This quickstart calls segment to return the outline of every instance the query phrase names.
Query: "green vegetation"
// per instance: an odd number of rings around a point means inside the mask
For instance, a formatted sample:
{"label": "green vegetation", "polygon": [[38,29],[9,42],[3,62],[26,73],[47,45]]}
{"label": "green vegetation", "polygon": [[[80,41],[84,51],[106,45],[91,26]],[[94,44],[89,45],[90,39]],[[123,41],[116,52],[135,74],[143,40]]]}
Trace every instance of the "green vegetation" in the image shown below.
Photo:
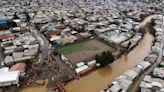
{"label": "green vegetation", "polygon": [[106,52],[102,52],[101,55],[98,55],[98,53],[95,57],[95,61],[96,60],[98,64],[99,62],[101,67],[102,67],[107,65],[113,63],[114,59],[115,59],[114,56],[113,54],[112,56],[112,53],[108,51]]}
{"label": "green vegetation", "polygon": [[57,48],[58,53],[59,52],[65,54],[70,54],[75,52],[79,52],[86,51],[98,50],[100,48],[95,47],[95,46],[88,43],[87,42],[87,41],[83,42],[79,42],[71,44],[67,46],[63,47],[59,48],[61,47]]}

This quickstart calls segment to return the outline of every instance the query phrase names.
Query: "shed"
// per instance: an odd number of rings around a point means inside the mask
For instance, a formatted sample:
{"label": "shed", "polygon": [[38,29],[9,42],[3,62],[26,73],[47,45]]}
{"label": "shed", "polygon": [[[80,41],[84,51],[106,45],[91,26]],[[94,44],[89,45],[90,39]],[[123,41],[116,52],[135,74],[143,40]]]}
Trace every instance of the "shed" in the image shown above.
{"label": "shed", "polygon": [[75,70],[77,74],[81,74],[79,73],[85,70],[88,69],[88,66],[86,65],[83,66],[75,69]]}
{"label": "shed", "polygon": [[150,83],[151,81],[151,76],[147,75],[146,75],[143,80],[144,81]]}
{"label": "shed", "polygon": [[77,63],[76,65],[78,68],[84,66],[86,64],[83,62],[79,62],[81,63]]}

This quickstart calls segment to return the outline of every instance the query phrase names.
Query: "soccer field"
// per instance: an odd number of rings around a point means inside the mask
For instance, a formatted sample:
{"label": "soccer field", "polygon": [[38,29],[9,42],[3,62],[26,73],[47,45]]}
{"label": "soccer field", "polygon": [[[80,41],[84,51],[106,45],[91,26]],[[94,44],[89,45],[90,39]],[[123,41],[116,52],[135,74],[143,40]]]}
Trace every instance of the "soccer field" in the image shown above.
{"label": "soccer field", "polygon": [[71,44],[64,47],[61,47],[57,48],[58,51],[63,54],[69,59],[72,64],[75,64],[79,62],[84,61],[89,59],[89,60],[95,57],[95,55],[101,53],[101,52],[109,50],[109,51],[113,52],[115,49],[99,41],[94,39],[95,40],[92,40],[81,42]]}

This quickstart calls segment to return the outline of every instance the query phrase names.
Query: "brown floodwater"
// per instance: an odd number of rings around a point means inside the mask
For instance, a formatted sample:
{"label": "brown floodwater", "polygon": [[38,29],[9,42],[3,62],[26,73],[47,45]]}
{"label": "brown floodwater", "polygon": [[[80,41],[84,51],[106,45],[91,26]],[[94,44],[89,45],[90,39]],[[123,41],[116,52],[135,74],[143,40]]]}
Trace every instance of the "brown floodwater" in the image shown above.
{"label": "brown floodwater", "polygon": [[[127,55],[121,55],[123,56],[119,59],[115,61],[110,65],[106,67],[102,68],[99,69],[93,72],[88,75],[81,78],[79,79],[81,80],[75,80],[71,82],[66,85],[66,90],[67,88],[68,92],[100,92],[100,90],[105,89],[116,77],[120,75],[128,69],[129,69],[136,65],[141,61],[149,54],[153,39],[154,39],[153,36],[148,33],[146,33],[143,38],[140,42],[137,47],[136,47]],[[23,89],[21,92],[48,92],[47,89],[42,86],[38,86],[36,87],[31,87]]]}
{"label": "brown floodwater", "polygon": [[[128,55],[122,55],[121,58],[120,58],[110,65],[106,67],[98,69],[99,70],[94,71],[86,76],[83,77],[78,80],[74,80],[70,82],[66,85],[66,88],[68,92],[100,92],[100,90],[107,88],[107,87],[116,77],[120,75],[128,69],[132,68],[145,58],[149,53],[151,48],[152,42],[154,39],[154,37],[150,34],[147,32],[144,36],[142,40],[139,43]],[[43,86],[39,86],[35,87],[29,87],[22,90],[20,91],[23,92],[48,92],[46,88]],[[146,22],[144,21],[140,26],[146,25],[145,24]],[[149,21],[149,18],[147,18],[146,21]]]}
{"label": "brown floodwater", "polygon": [[107,67],[99,69],[84,77],[79,80],[75,80],[71,82],[67,85],[66,86],[66,90],[67,88],[68,92],[100,92],[100,90],[105,89],[116,77],[120,75],[128,69],[129,69],[136,65],[141,61],[148,55],[152,44],[153,38],[153,36],[148,33],[146,33],[143,39],[136,48],[132,51],[126,56],[127,55],[122,55],[122,57]]}
{"label": "brown floodwater", "polygon": [[28,87],[21,90],[19,91],[22,92],[50,92],[45,88],[47,87],[41,86],[35,86],[33,87]]}

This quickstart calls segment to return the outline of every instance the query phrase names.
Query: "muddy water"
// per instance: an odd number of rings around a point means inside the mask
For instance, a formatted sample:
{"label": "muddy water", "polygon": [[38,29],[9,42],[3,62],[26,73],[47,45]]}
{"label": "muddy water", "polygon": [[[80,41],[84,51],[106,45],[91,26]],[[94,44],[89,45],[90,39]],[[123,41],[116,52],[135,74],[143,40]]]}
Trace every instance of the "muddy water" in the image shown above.
{"label": "muddy water", "polygon": [[[104,68],[99,69],[95,71],[88,75],[81,78],[79,79],[81,80],[75,80],[71,82],[66,85],[66,90],[67,88],[68,92],[100,92],[100,90],[105,89],[107,86],[109,84],[118,76],[124,72],[128,69],[129,69],[136,65],[141,61],[149,54],[153,39],[154,39],[152,35],[151,35],[147,32],[144,36],[140,43],[139,43],[137,47],[136,47],[127,55],[122,55],[122,57],[110,65]],[[22,92],[48,92],[43,86],[39,86],[39,87],[26,88],[21,91]],[[148,17],[139,25],[143,27],[151,18]]]}
{"label": "muddy water", "polygon": [[152,15],[147,17],[143,20],[145,21],[142,21],[139,25],[140,27],[144,27],[146,24],[146,23],[150,22],[151,19],[158,16],[154,15]]}
{"label": "muddy water", "polygon": [[150,48],[152,44],[153,38],[154,40],[153,36],[148,33],[146,33],[143,39],[136,48],[132,51],[126,56],[124,55],[119,59],[117,60],[112,64],[107,67],[100,69],[92,73],[87,76],[84,77],[79,80],[75,80],[69,83],[66,87],[68,91],[69,92],[100,92],[100,90],[105,89],[107,86],[109,84],[118,76],[128,69],[131,68],[136,65],[141,61],[145,58],[144,57],[148,55],[150,50]]}
{"label": "muddy water", "polygon": [[[124,55],[119,59],[117,60],[112,64],[107,67],[99,69],[84,77],[83,77],[79,80],[75,80],[71,82],[66,85],[66,90],[67,88],[68,92],[100,92],[100,90],[105,89],[109,83],[110,84],[114,79],[114,78],[118,76],[128,69],[131,68],[144,59],[144,57],[148,55],[150,50],[150,48],[152,44],[153,38],[154,40],[153,36],[148,33],[146,33],[144,37],[136,48],[127,55],[128,56]],[[39,87],[26,88],[21,91],[22,92],[48,92],[43,86],[39,86]]]}
{"label": "muddy water", "polygon": [[31,87],[25,88],[19,91],[22,92],[50,92],[43,86],[38,86],[34,87]]}
{"label": "muddy water", "polygon": [[[79,80],[75,80],[69,83],[66,87],[68,91],[69,92],[100,92],[100,90],[105,89],[107,86],[109,84],[118,76],[124,72],[128,69],[129,69],[136,65],[146,57],[149,53],[151,48],[152,42],[154,39],[154,37],[147,32],[146,33],[141,41],[135,49],[131,51],[128,55],[122,55],[122,57],[107,67],[103,68],[100,69],[94,72],[93,72],[87,76],[84,77]],[[149,23],[150,21],[155,15],[147,17],[143,22],[141,22],[139,26],[142,27],[144,27],[148,21]]]}

